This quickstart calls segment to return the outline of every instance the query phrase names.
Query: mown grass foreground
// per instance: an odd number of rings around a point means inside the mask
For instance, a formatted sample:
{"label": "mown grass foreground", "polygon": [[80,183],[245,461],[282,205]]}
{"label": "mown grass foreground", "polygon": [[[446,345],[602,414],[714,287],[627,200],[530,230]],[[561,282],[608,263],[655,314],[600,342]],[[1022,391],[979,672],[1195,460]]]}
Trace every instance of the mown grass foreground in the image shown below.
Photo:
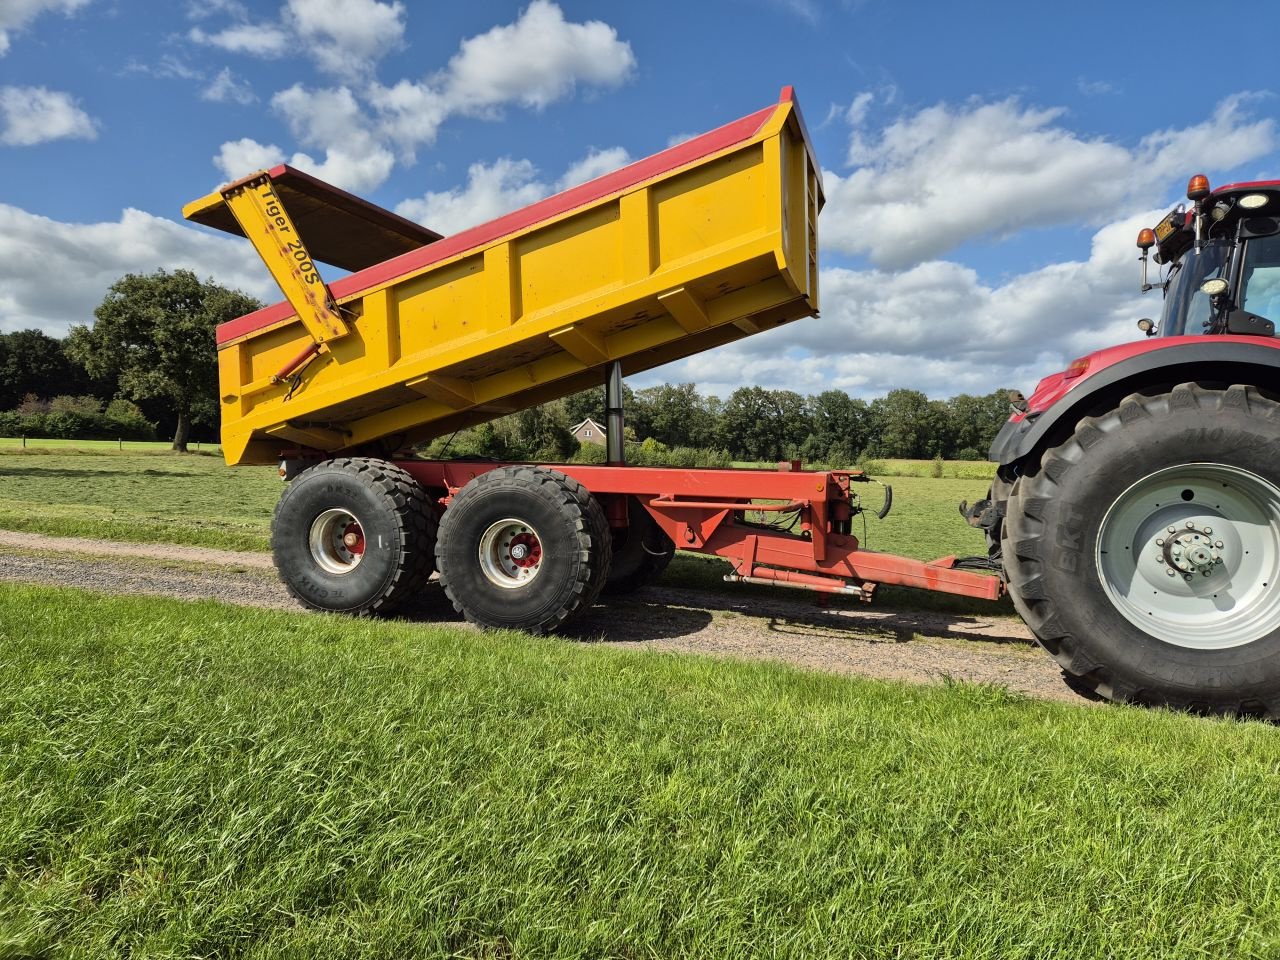
{"label": "mown grass foreground", "polygon": [[145,599],[107,599],[76,591],[3,586],[0,600],[0,956],[293,957],[1170,957],[1275,956],[1280,949],[1280,745],[1276,729],[1257,723],[1214,722],[1156,712],[1048,705],[969,685],[923,689],[835,678],[771,666],[632,652],[563,641]]}

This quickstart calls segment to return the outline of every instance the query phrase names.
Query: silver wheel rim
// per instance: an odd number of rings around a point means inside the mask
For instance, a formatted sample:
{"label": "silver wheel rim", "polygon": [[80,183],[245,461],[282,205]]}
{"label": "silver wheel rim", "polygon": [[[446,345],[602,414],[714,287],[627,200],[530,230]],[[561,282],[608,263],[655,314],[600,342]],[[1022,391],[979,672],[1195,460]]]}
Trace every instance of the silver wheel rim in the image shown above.
{"label": "silver wheel rim", "polygon": [[1248,471],[1218,463],[1192,463],[1160,470],[1131,485],[1111,506],[1100,524],[1097,547],[1097,568],[1103,589],[1118,612],[1147,633],[1170,644],[1190,649],[1215,650],[1240,646],[1261,639],[1280,628],[1280,487]]}
{"label": "silver wheel rim", "polygon": [[312,523],[309,534],[309,546],[312,558],[317,565],[326,572],[335,575],[343,575],[349,573],[359,565],[363,557],[365,540],[362,526],[357,518],[346,509],[334,508],[322,512]]}
{"label": "silver wheel rim", "polygon": [[480,568],[488,580],[499,587],[510,589],[523,587],[536,578],[543,564],[542,541],[534,528],[520,520],[509,518],[493,523],[481,537],[478,548]]}

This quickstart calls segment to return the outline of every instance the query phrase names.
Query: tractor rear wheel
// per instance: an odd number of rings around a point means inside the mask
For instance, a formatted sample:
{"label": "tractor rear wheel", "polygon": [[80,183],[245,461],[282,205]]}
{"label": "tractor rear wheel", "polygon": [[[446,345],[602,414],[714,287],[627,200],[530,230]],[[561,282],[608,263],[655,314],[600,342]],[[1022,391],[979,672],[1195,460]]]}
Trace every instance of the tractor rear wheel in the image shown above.
{"label": "tractor rear wheel", "polygon": [[423,590],[433,570],[437,517],[420,485],[405,471],[386,461],[368,458],[342,458],[309,467],[289,483],[276,506],[272,524],[272,555],[282,582],[294,597],[311,609],[359,614],[394,613]]}
{"label": "tractor rear wheel", "polygon": [[1113,412],[1080,421],[1071,439],[1046,453],[1037,472],[1020,477],[1013,487],[1003,528],[1003,561],[1015,607],[1075,684],[1113,701],[1130,701],[1219,714],[1280,715],[1280,405],[1246,385],[1214,390],[1184,383],[1160,396],[1129,395]]}
{"label": "tractor rear wheel", "polygon": [[611,551],[609,526],[600,505],[580,483],[561,473],[542,467],[508,465],[480,475],[464,486],[444,512],[436,549],[441,584],[456,610],[472,622],[487,628],[513,628],[538,633],[551,632],[594,603],[609,573]]}

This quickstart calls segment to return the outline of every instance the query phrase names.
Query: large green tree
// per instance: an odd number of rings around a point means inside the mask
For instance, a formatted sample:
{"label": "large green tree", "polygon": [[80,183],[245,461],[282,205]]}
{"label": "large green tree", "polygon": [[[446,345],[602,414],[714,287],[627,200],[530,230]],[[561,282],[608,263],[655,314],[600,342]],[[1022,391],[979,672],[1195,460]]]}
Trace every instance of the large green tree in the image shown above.
{"label": "large green tree", "polygon": [[258,301],[242,293],[199,280],[194,273],[182,269],[145,275],[128,274],[114,283],[96,311],[93,327],[73,327],[67,343],[67,354],[82,363],[93,377],[118,377],[119,394],[134,400],[162,400],[170,405],[177,419],[172,449],[185,452],[192,421],[212,422],[218,411],[217,367],[214,328],[219,324],[262,307]]}

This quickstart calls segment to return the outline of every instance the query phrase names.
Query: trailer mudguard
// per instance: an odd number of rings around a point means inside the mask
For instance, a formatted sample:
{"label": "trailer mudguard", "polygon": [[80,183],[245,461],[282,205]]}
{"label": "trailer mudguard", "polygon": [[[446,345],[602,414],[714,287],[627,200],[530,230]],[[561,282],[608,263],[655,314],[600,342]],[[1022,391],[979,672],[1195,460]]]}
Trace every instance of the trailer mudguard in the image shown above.
{"label": "trailer mudguard", "polygon": [[1185,381],[1252,384],[1280,394],[1280,340],[1231,336],[1170,337],[1168,342],[1124,344],[1090,355],[1087,373],[1072,385],[1060,375],[1046,379],[1029,400],[1029,413],[1009,420],[998,433],[990,449],[988,459],[1005,467],[1069,436],[1079,419],[1111,409],[1127,394],[1153,387],[1169,387]]}

